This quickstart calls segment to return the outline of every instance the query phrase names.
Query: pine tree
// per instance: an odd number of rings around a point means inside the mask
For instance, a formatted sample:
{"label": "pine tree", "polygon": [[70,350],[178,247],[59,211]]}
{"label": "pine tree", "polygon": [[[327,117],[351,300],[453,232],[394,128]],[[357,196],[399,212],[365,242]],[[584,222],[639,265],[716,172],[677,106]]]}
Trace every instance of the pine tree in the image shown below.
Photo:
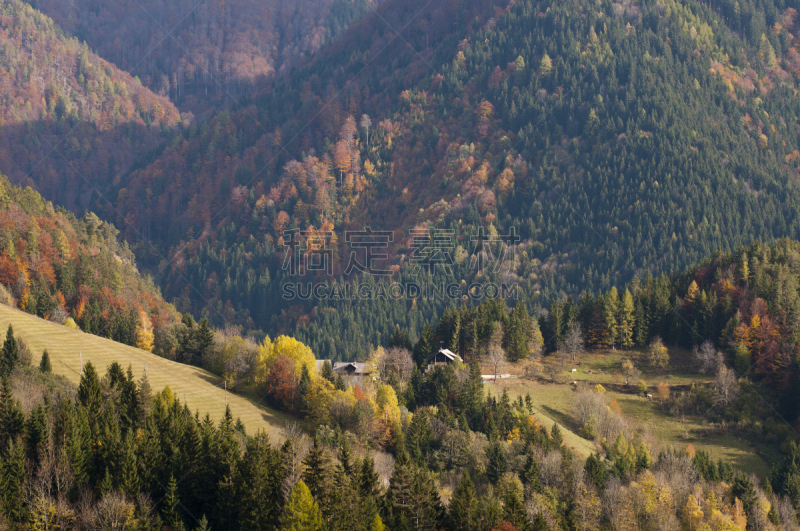
{"label": "pine tree", "polygon": [[361,462],[361,466],[359,467],[358,482],[358,489],[359,493],[362,497],[375,496],[379,493],[379,476],[375,471],[373,458],[368,454]]}
{"label": "pine tree", "polygon": [[522,493],[514,489],[508,489],[503,497],[503,514],[504,520],[512,524],[517,529],[526,529],[528,522],[523,500]]}
{"label": "pine tree", "polygon": [[203,515],[198,522],[198,527],[195,528],[194,531],[208,531],[212,530],[205,515]]}
{"label": "pine tree", "polygon": [[40,364],[38,369],[43,373],[51,373],[52,369],[51,363],[48,351],[45,349],[43,352]]}
{"label": "pine tree", "polygon": [[414,523],[414,527],[418,529],[438,529],[443,521],[444,517],[444,509],[441,503],[438,491],[434,482],[432,473],[426,469],[417,469],[414,474],[410,494],[410,520]]}
{"label": "pine tree", "polygon": [[741,500],[746,514],[749,516],[757,500],[757,493],[754,485],[751,479],[744,472],[738,471],[734,478],[731,488],[731,494]]}
{"label": "pine tree", "polygon": [[602,492],[605,487],[608,472],[606,467],[602,461],[599,455],[591,454],[587,459],[584,468],[587,474],[594,484],[598,491]]}
{"label": "pine tree", "polygon": [[523,470],[522,477],[524,484],[528,486],[533,492],[541,492],[540,473],[539,466],[531,447],[528,451],[525,464]]}
{"label": "pine tree", "polygon": [[301,368],[301,375],[299,381],[298,388],[298,392],[300,397],[299,404],[299,408],[300,412],[305,411],[305,398],[310,388],[311,384],[311,379],[309,371],[308,366],[304,363]]}
{"label": "pine tree", "polygon": [[26,450],[27,458],[32,464],[35,470],[37,469],[42,455],[42,451],[48,446],[48,435],[47,416],[43,404],[39,403],[32,411],[26,422],[25,431]]}
{"label": "pine tree", "polygon": [[102,393],[99,379],[92,363],[86,362],[78,389],[78,397],[81,403],[87,410],[90,416],[90,420],[96,419],[102,406]]}
{"label": "pine tree", "polygon": [[324,493],[328,487],[330,470],[330,460],[327,455],[326,450],[321,446],[317,437],[313,437],[312,447],[303,461],[305,468],[302,478],[316,500],[321,500]]}
{"label": "pine tree", "polygon": [[396,529],[400,530],[408,528],[411,522],[411,493],[414,476],[412,466],[405,451],[400,451],[396,458],[394,471],[390,480],[389,487],[386,495],[387,517],[386,523],[389,529]]}
{"label": "pine tree", "polygon": [[637,471],[642,471],[651,468],[653,464],[653,461],[648,449],[644,442],[642,442],[639,447],[636,453],[637,459],[637,463],[636,465]]}
{"label": "pine tree", "polygon": [[520,299],[515,307],[509,320],[510,324],[507,334],[508,338],[508,344],[507,351],[510,358],[514,361],[525,359],[528,355],[528,348],[530,328],[530,319],[525,305]]}
{"label": "pine tree", "polygon": [[166,525],[176,531],[180,531],[185,529],[181,514],[182,510],[180,506],[177,483],[173,474],[170,474],[170,478],[168,483],[161,513]]}
{"label": "pine tree", "polygon": [[202,362],[203,357],[213,341],[213,332],[210,327],[208,319],[204,316],[199,323],[197,334],[197,346],[198,350],[196,357],[192,363],[199,366]]}
{"label": "pine tree", "polygon": [[26,514],[24,492],[23,488],[26,476],[25,465],[25,446],[20,439],[15,442],[9,441],[5,451],[6,457],[0,461],[0,499],[2,503],[3,512],[10,521],[17,522],[22,522]]}
{"label": "pine tree", "polygon": [[451,528],[455,531],[472,531],[478,529],[476,510],[478,501],[473,483],[468,472],[465,471],[461,480],[456,487],[453,493],[450,504],[450,512]]}
{"label": "pine tree", "polygon": [[488,461],[487,466],[487,474],[489,481],[494,485],[499,479],[508,469],[508,463],[506,453],[500,442],[497,440],[493,440],[490,444],[486,451]]}
{"label": "pine tree", "polygon": [[563,444],[563,436],[560,428],[558,424],[554,423],[551,428],[550,438],[553,444],[558,448]]}
{"label": "pine tree", "polygon": [[124,444],[122,450],[119,482],[123,492],[130,497],[133,498],[140,492],[139,485],[138,465],[135,450],[135,443],[133,431],[129,430],[124,440]]}
{"label": "pine tree", "polygon": [[320,375],[325,379],[332,383],[335,383],[335,375],[333,371],[333,368],[330,361],[326,360],[323,364]]}
{"label": "pine tree", "polygon": [[413,353],[413,357],[415,362],[418,367],[423,367],[429,357],[433,354],[435,349],[434,340],[434,333],[433,329],[429,323],[426,323],[423,328],[421,335],[414,348]]}
{"label": "pine tree", "polygon": [[97,490],[100,497],[106,496],[112,492],[114,488],[114,483],[112,475],[108,467],[105,468],[105,473],[101,482],[97,486]]}
{"label": "pine tree", "polygon": [[[286,470],[283,454],[279,449],[271,447],[268,436],[261,432],[247,442],[247,447],[240,466],[232,465],[238,472],[236,493],[238,498],[235,514],[228,515],[227,518],[238,519],[240,526],[244,529],[276,528],[279,524],[280,510],[284,502],[282,485],[286,477]],[[236,446],[230,450],[238,453],[238,442],[233,441]]]}
{"label": "pine tree", "polygon": [[9,375],[13,369],[19,362],[19,351],[18,344],[14,336],[12,325],[9,324],[5,341],[4,341],[2,349],[2,366],[0,366],[0,370],[4,375]]}
{"label": "pine tree", "polygon": [[2,379],[2,386],[0,389],[0,440],[5,448],[11,440],[15,439],[17,435],[22,433],[25,419],[19,403],[13,396],[10,378],[5,376]]}
{"label": "pine tree", "polygon": [[301,479],[294,487],[292,491],[285,509],[284,515],[281,521],[281,529],[289,531],[317,531],[323,529],[323,519],[322,514],[309,489]]}
{"label": "pine tree", "polygon": [[346,388],[343,378],[341,374],[337,374],[335,382],[335,389],[337,390],[344,391]]}

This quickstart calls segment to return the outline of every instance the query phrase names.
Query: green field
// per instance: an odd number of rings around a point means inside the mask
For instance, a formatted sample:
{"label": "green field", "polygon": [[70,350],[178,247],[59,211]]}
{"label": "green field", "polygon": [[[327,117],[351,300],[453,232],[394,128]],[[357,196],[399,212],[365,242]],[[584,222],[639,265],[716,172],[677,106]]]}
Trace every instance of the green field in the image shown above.
{"label": "green field", "polygon": [[[630,358],[641,372],[640,378],[653,387],[663,381],[670,385],[684,385],[709,381],[714,377],[697,373],[693,366],[691,352],[684,349],[669,348],[670,358],[670,366],[666,369],[653,369],[647,364],[645,351],[637,349],[623,351],[607,349],[591,351],[576,362],[568,361],[564,364],[564,368],[558,372],[558,380],[563,381],[585,381],[593,384],[600,383],[604,385],[613,383],[620,384],[625,383],[621,371],[622,361]],[[545,359],[545,366],[561,364],[552,355]],[[574,367],[576,372],[571,372]]]}
{"label": "green field", "polygon": [[250,434],[264,429],[273,440],[282,440],[281,427],[290,417],[247,398],[228,393],[222,388],[221,379],[203,369],[167,360],[151,353],[53,323],[0,304],[0,326],[4,334],[9,324],[13,326],[15,335],[23,338],[33,353],[33,364],[38,365],[43,350],[47,349],[51,358],[53,373],[62,375],[77,384],[80,378],[80,363],[91,361],[102,377],[111,362],[117,361],[126,369],[130,365],[137,380],[143,375],[146,367],[149,381],[154,391],[160,391],[168,385],[177,399],[186,402],[192,411],[198,410],[203,417],[207,412],[215,419],[221,418],[225,410],[226,398],[234,416],[241,419]]}
{"label": "green field", "polygon": [[[536,410],[536,418],[548,428],[556,421],[564,429],[565,442],[579,454],[585,456],[597,449],[596,443],[581,436],[580,427],[572,420],[573,381],[584,382],[589,385],[602,384],[619,384],[614,388],[620,390],[624,381],[618,373],[623,358],[630,358],[642,372],[641,377],[651,389],[661,381],[673,386],[710,381],[709,375],[698,374],[692,370],[691,352],[670,348],[671,362],[668,370],[651,370],[643,360],[643,353],[634,351],[621,352],[608,350],[594,351],[584,356],[579,363],[571,364],[557,374],[555,384],[549,377],[548,366],[557,361],[552,357],[544,358],[545,370],[534,380],[515,378],[486,384],[489,394],[498,395],[505,389],[512,399],[530,394]],[[751,443],[720,427],[707,424],[702,417],[687,415],[681,418],[672,415],[658,407],[658,402],[632,393],[608,391],[608,395],[619,403],[623,414],[632,421],[636,429],[656,442],[657,449],[684,448],[690,443],[698,450],[707,450],[714,460],[722,458],[748,473],[755,473],[763,478],[769,473],[769,465]],[[573,367],[577,369],[575,373],[570,372]]]}

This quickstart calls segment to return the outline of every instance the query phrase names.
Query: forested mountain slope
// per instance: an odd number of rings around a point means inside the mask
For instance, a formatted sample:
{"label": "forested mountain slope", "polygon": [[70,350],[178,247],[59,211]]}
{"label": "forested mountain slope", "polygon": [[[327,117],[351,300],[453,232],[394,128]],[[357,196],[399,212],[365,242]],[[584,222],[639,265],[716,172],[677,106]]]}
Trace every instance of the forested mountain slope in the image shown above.
{"label": "forested mountain slope", "polygon": [[10,185],[5,177],[0,174],[0,295],[4,303],[49,320],[130,345],[152,351],[155,329],[168,326],[178,321],[179,316],[173,307],[166,303],[151,279],[142,277],[137,270],[133,254],[126,244],[117,240],[118,230],[89,212],[81,221],[63,208],[55,208],[34,190]]}
{"label": "forested mountain slope", "polygon": [[[533,306],[585,288],[596,290],[647,273],[680,269],[718,249],[731,249],[743,242],[797,234],[800,197],[796,182],[798,162],[796,12],[781,1],[700,4],[692,1],[606,3],[527,1],[505,6],[476,0],[450,3],[385,2],[273,89],[178,135],[154,162],[134,168],[109,195],[116,203],[95,202],[93,208],[126,229],[129,240],[146,233],[151,241],[138,247],[140,261],[160,269],[162,285],[183,309],[212,312],[254,330],[305,324],[341,331],[349,321],[363,326],[349,338],[334,334],[338,352],[362,352],[370,343],[385,342],[397,323],[418,335],[422,320],[441,312],[446,304],[399,301],[354,305],[345,302],[323,312],[319,301],[289,307],[279,298],[284,260],[283,230],[293,227],[336,232],[334,275],[343,275],[350,252],[342,232],[367,226],[395,231],[394,265],[409,261],[408,228],[443,227],[455,230],[453,281],[482,282],[499,278],[520,283],[525,300]],[[480,227],[503,234],[515,226],[522,239],[514,267],[494,275],[469,267],[475,247],[470,238]]]}
{"label": "forested mountain slope", "polygon": [[96,0],[65,2],[54,0],[35,0],[30,4],[53,18],[62,28],[89,44],[94,51],[120,68],[140,77],[147,87],[179,104],[181,108],[200,114],[216,105],[229,106],[242,95],[264,87],[277,76],[300,64],[377,4],[379,0],[335,0],[290,2],[245,0],[197,2],[193,1],[165,2],[150,0],[142,2],[107,2]]}
{"label": "forested mountain slope", "polygon": [[129,167],[136,155],[151,150],[163,142],[162,133],[174,128],[181,120],[179,112],[166,98],[154,95],[137,80],[95,55],[75,39],[66,35],[47,17],[18,0],[3,0],[0,7],[0,168],[12,181],[35,185],[40,192],[66,206],[78,210],[85,208],[94,193],[106,191],[114,179]]}

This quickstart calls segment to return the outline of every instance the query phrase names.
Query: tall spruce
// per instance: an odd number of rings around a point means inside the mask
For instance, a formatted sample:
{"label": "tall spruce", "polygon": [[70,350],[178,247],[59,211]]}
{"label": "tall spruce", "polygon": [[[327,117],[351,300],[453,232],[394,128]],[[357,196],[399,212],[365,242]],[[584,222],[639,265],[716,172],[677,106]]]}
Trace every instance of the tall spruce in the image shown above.
{"label": "tall spruce", "polygon": [[9,324],[7,331],[6,338],[3,344],[2,351],[2,363],[0,366],[0,370],[2,374],[9,375],[13,369],[19,362],[19,347],[13,331],[13,327]]}
{"label": "tall spruce", "polygon": [[46,348],[43,352],[39,367],[40,372],[44,373],[48,373],[52,372],[52,367],[49,354]]}
{"label": "tall spruce", "polygon": [[87,361],[84,366],[78,390],[78,398],[89,414],[91,421],[97,420],[102,404],[102,391],[99,378],[92,363]]}

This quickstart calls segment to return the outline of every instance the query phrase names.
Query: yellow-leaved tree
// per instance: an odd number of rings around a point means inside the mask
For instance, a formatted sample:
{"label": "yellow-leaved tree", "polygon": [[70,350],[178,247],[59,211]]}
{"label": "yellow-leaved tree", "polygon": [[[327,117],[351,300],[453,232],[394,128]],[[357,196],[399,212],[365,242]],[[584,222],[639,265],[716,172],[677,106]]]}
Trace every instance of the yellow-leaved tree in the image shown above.
{"label": "yellow-leaved tree", "polygon": [[398,400],[395,391],[391,385],[379,384],[377,389],[376,398],[376,414],[388,424],[400,420],[400,413]]}
{"label": "yellow-leaved tree", "polygon": [[152,353],[154,338],[152,323],[149,317],[145,311],[140,311],[139,324],[136,329],[136,345],[138,348]]}
{"label": "yellow-leaved tree", "polygon": [[265,383],[268,374],[267,361],[272,351],[272,342],[268,335],[266,336],[260,345],[256,362],[256,366],[254,372],[254,380],[257,385],[261,385]]}
{"label": "yellow-leaved tree", "polygon": [[310,375],[315,378],[315,357],[310,348],[294,338],[282,335],[271,342],[268,337],[262,343],[259,348],[259,369],[260,371],[263,358],[263,368],[265,379],[277,357],[284,355],[291,359],[294,363],[295,374],[299,378],[302,372],[302,366],[306,365]]}

